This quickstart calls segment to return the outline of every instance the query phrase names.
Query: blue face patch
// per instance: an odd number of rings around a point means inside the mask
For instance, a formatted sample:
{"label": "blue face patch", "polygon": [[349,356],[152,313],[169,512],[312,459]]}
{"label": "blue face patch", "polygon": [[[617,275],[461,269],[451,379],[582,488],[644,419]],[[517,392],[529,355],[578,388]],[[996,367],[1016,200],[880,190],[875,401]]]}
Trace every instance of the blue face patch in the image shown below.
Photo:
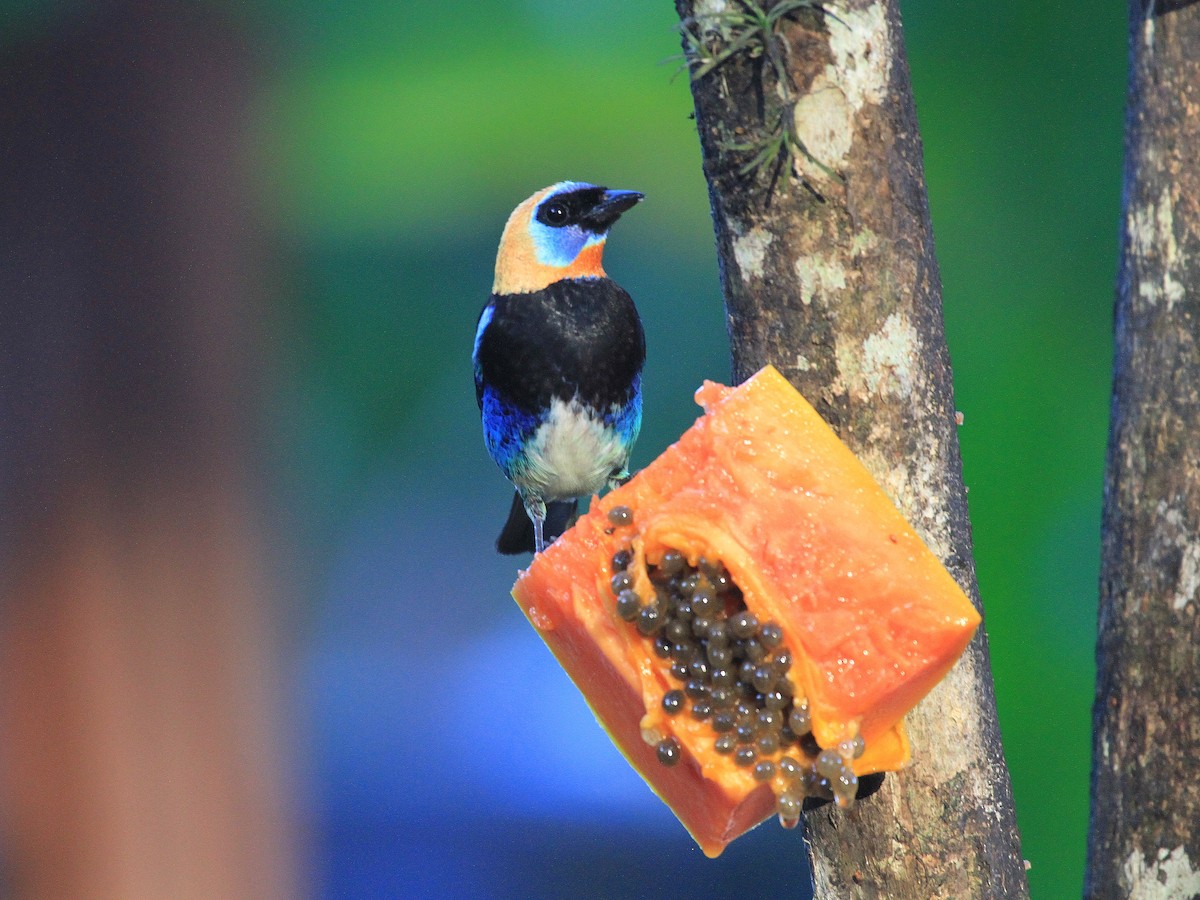
{"label": "blue face patch", "polygon": [[604,242],[605,236],[591,233],[576,225],[554,228],[532,219],[530,223],[530,235],[539,263],[556,268],[564,268],[572,264],[584,249]]}

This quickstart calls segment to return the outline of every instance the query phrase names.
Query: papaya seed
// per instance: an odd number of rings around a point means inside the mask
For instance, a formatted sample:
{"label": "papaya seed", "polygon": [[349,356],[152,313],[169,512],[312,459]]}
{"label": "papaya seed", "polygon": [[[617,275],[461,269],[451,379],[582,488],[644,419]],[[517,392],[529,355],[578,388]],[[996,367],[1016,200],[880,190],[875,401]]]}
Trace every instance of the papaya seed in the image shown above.
{"label": "papaya seed", "polygon": [[808,735],[811,731],[811,718],[806,704],[800,706],[794,705],[788,719],[788,724],[791,729],[796,735],[801,736]]}
{"label": "papaya seed", "polygon": [[702,721],[711,717],[713,713],[713,708],[711,702],[706,699],[701,699],[694,702],[691,709],[691,714],[694,719]]}
{"label": "papaya seed", "polygon": [[608,519],[614,526],[621,527],[630,526],[633,522],[633,514],[631,509],[627,506],[619,505],[612,508],[608,513]]}
{"label": "papaya seed", "polygon": [[772,622],[768,622],[762,626],[759,632],[759,639],[763,646],[769,649],[773,649],[777,647],[781,644],[783,637],[782,629],[776,624]]}
{"label": "papaya seed", "polygon": [[631,622],[637,619],[641,610],[641,599],[635,591],[629,589],[625,589],[620,592],[617,597],[616,608],[618,616],[624,620]]}
{"label": "papaya seed", "polygon": [[712,716],[712,726],[713,730],[719,733],[731,732],[736,728],[736,721],[732,713],[726,710],[719,710]]}
{"label": "papaya seed", "polygon": [[860,735],[856,735],[855,737],[846,739],[838,743],[836,748],[838,753],[846,760],[856,759],[862,756],[865,751],[865,743]]}
{"label": "papaya seed", "polygon": [[640,609],[637,616],[637,627],[639,632],[644,635],[648,636],[656,632],[663,624],[663,618],[656,605],[647,605]]}
{"label": "papaya seed", "polygon": [[742,745],[735,751],[734,758],[735,764],[742,767],[748,767],[754,764],[757,756],[755,749],[750,746]]}
{"label": "papaya seed", "polygon": [[743,610],[731,618],[729,626],[731,631],[735,637],[742,638],[749,638],[756,632],[758,625],[757,619],[752,613],[747,610]]}
{"label": "papaya seed", "polygon": [[[629,621],[653,644],[656,657],[670,661],[670,675],[681,686],[665,691],[661,701],[664,712],[673,718],[688,708],[691,719],[708,724],[714,736],[712,748],[720,756],[731,756],[735,765],[748,770],[756,781],[774,783],[777,794],[777,812],[783,827],[794,827],[808,795],[810,804],[834,802],[843,807],[853,803],[859,784],[850,763],[866,749],[861,737],[846,738],[833,747],[822,748],[811,733],[812,723],[807,700],[795,697],[795,687],[787,676],[794,660],[778,623],[760,621],[746,608],[740,592],[720,562],[702,558],[698,566],[690,566],[681,552],[667,549],[658,566],[648,567],[656,598],[646,605],[632,588],[633,552],[627,549],[614,553],[612,584],[620,617]],[[664,766],[677,765],[683,749],[678,737],[668,737],[655,744],[656,756]]]}
{"label": "papaya seed", "polygon": [[795,791],[786,791],[777,796],[776,807],[781,825],[786,828],[793,828],[799,820],[803,806],[803,794]]}
{"label": "papaya seed", "polygon": [[789,703],[789,698],[781,691],[777,688],[763,695],[763,702],[766,709],[781,710]]}
{"label": "papaya seed", "polygon": [[657,567],[658,571],[662,574],[668,576],[672,576],[681,572],[685,565],[685,561],[682,555],[678,551],[672,550],[668,550],[664,554]]}
{"label": "papaya seed", "polygon": [[774,732],[767,732],[759,735],[755,743],[756,748],[760,754],[769,756],[775,754],[780,748],[780,739],[778,733]]}
{"label": "papaya seed", "polygon": [[818,756],[814,765],[815,771],[824,778],[832,780],[840,774],[845,766],[841,756],[833,749],[824,749]]}
{"label": "papaya seed", "polygon": [[671,715],[676,715],[685,707],[685,697],[682,691],[677,689],[669,691],[664,695],[662,704],[664,711]]}
{"label": "papaya seed", "polygon": [[679,763],[681,756],[681,748],[678,742],[674,737],[662,739],[656,746],[656,753],[658,761],[665,766],[671,767]]}

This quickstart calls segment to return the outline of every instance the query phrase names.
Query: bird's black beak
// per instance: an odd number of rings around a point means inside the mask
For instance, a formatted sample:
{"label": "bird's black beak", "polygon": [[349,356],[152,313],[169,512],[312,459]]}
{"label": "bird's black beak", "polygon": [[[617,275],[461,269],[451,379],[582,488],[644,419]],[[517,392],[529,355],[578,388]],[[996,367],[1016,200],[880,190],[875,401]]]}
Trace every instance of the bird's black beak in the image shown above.
{"label": "bird's black beak", "polygon": [[606,189],[598,202],[591,207],[579,220],[580,225],[598,234],[603,234],[612,226],[623,213],[633,207],[645,197],[642,193],[635,191]]}

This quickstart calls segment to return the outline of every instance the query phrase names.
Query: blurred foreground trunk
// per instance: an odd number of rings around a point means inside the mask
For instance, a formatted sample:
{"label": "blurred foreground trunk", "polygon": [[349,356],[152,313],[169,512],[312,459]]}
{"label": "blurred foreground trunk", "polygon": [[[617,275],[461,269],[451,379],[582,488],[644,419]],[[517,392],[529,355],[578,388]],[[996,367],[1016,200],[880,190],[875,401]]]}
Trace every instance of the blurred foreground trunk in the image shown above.
{"label": "blurred foreground trunk", "polygon": [[[790,378],[869,468],[974,601],[978,599],[955,422],[950,366],[944,340],[939,279],[925,194],[922,156],[896,0],[848,0],[831,7],[837,18],[806,9],[778,17],[754,38],[731,14],[751,10],[742,0],[677,0],[678,13],[698,41],[690,46],[696,114],[715,222],[736,382],[771,362]],[[982,627],[959,664],[907,719],[914,752],[912,767],[887,779],[881,792],[847,813],[830,806],[806,816],[816,897],[962,898],[1027,896],[1028,890],[997,721],[986,637]],[[797,4],[761,3],[768,15]],[[745,50],[719,58],[741,39]]]}
{"label": "blurred foreground trunk", "polygon": [[1122,260],[1117,292],[1112,413],[1104,505],[1090,831],[1086,893],[1087,897],[1200,897],[1200,683],[1200,242],[1200,5],[1132,0],[1130,21],[1131,63],[1127,113]]}
{"label": "blurred foreground trunk", "polygon": [[282,898],[297,896],[275,644],[264,545],[251,460],[262,269],[246,204],[245,118],[252,73],[248,54],[210,5],[111,1],[87,11],[65,6],[51,33],[6,50],[0,74],[0,296],[0,581],[4,594],[0,632],[6,894],[35,898]]}

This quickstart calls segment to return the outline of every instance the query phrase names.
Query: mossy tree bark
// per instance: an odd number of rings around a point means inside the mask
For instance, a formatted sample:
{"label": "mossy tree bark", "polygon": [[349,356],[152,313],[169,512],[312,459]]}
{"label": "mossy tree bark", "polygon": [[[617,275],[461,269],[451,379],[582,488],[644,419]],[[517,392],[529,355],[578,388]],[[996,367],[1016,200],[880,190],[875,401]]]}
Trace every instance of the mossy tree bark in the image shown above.
{"label": "mossy tree bark", "polygon": [[1127,117],[1122,261],[1117,292],[1112,413],[1104,508],[1092,785],[1092,813],[1085,894],[1090,897],[1192,897],[1200,895],[1200,786],[1195,773],[1200,754],[1200,344],[1200,55],[1200,3],[1132,0],[1130,21],[1131,63]]}
{"label": "mossy tree bark", "polygon": [[[802,9],[777,21],[769,42],[761,41],[693,80],[693,93],[716,232],[736,382],[771,362],[795,384],[862,459],[978,606],[978,596],[956,430],[950,367],[942,329],[940,288],[924,185],[922,155],[903,44],[898,0],[843,0],[827,14]],[[848,812],[829,807],[807,816],[816,897],[1023,897],[1028,891],[995,708],[986,637],[982,628],[958,666],[907,719],[915,753],[912,767],[888,778],[881,792]],[[677,0],[677,12],[710,53],[729,47],[744,34],[728,14],[748,9],[738,0]],[[742,173],[781,122],[808,150],[789,159],[766,157],[751,173]]]}

